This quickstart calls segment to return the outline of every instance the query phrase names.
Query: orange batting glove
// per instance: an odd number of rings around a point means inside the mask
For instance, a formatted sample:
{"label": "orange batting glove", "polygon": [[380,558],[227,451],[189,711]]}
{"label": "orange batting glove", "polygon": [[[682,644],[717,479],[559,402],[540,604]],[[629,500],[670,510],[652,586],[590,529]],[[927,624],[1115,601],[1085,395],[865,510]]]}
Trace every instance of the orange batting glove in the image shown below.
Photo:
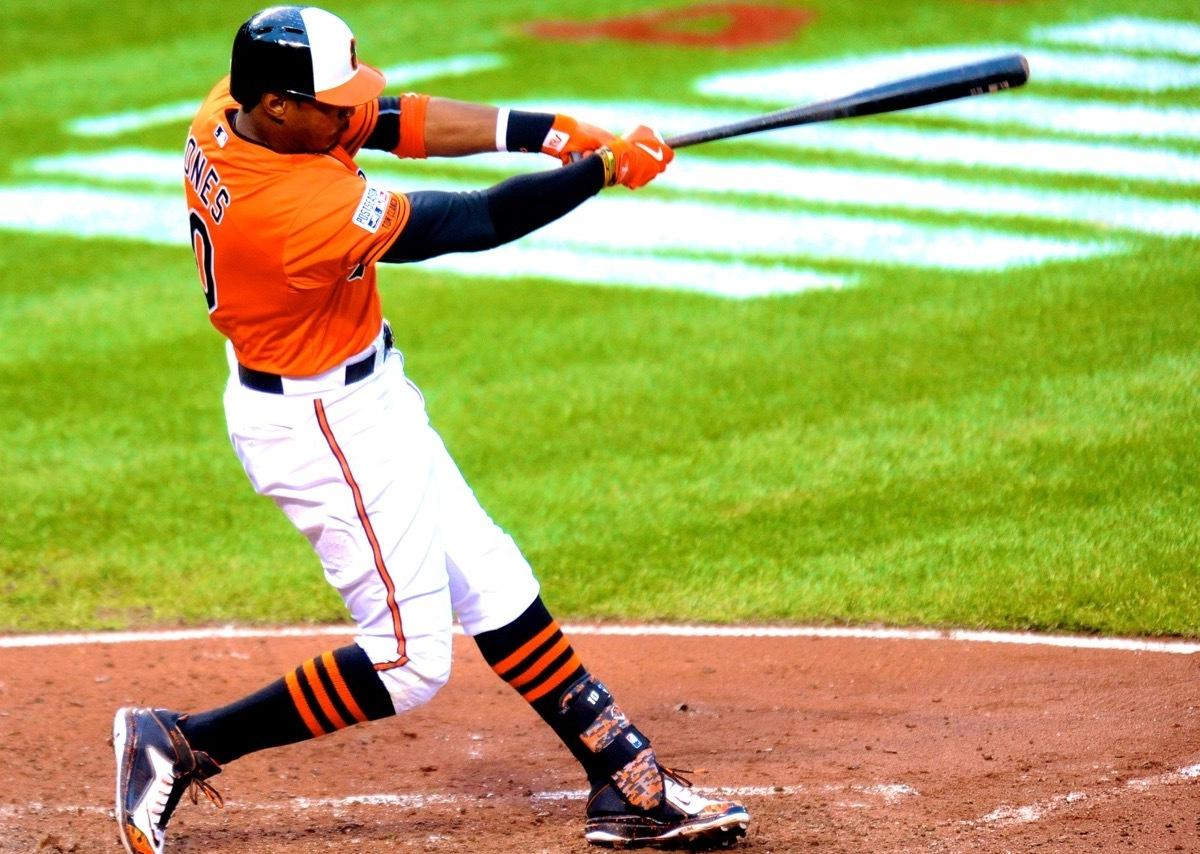
{"label": "orange batting glove", "polygon": [[565,165],[585,154],[590,154],[615,138],[613,134],[601,128],[578,121],[566,115],[558,114],[543,143],[542,152],[559,158]]}
{"label": "orange batting glove", "polygon": [[636,189],[648,183],[664,171],[674,157],[674,152],[655,131],[641,124],[623,137],[611,140],[597,152],[604,162],[606,186],[621,184],[631,189]]}

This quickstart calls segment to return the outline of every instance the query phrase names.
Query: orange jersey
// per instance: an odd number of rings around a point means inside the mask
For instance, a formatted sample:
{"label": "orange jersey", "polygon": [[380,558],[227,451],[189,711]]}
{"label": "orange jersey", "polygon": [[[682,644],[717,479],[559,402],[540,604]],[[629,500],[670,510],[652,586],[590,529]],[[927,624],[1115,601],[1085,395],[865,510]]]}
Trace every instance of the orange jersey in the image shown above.
{"label": "orange jersey", "polygon": [[326,154],[281,154],[238,135],[232,124],[238,105],[229,94],[227,77],[210,92],[191,125],[185,153],[185,184],[193,246],[212,324],[231,341],[239,362],[248,367],[285,376],[302,377],[322,373],[367,348],[378,333],[382,318],[374,265],[405,226],[411,210],[406,196],[370,184],[351,158],[367,140],[378,118],[377,100],[357,108],[339,145]]}

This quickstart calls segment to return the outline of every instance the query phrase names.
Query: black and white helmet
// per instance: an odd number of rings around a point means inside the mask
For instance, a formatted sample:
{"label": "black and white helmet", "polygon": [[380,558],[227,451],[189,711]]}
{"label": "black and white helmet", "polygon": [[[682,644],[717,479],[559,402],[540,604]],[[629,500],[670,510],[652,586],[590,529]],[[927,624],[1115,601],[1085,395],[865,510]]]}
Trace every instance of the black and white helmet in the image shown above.
{"label": "black and white helmet", "polygon": [[230,93],[244,108],[253,108],[265,92],[273,92],[309,99],[335,106],[357,106],[379,96],[385,84],[384,75],[379,70],[358,61],[353,33],[339,17],[316,7],[278,6],[266,9],[251,17],[239,28],[233,43],[230,72]]}

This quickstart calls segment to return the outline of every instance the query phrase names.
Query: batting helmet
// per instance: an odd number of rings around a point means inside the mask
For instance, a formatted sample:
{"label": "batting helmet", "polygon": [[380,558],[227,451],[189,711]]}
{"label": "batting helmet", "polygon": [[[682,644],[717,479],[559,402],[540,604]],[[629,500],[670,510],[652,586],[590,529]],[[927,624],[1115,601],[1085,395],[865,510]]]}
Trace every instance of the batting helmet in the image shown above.
{"label": "batting helmet", "polygon": [[353,33],[340,18],[317,7],[279,6],[266,9],[251,17],[239,28],[233,43],[230,72],[230,91],[235,100],[248,109],[254,108],[263,93],[275,92],[314,100],[336,106],[357,106],[378,96],[386,83],[381,71],[358,61]]}

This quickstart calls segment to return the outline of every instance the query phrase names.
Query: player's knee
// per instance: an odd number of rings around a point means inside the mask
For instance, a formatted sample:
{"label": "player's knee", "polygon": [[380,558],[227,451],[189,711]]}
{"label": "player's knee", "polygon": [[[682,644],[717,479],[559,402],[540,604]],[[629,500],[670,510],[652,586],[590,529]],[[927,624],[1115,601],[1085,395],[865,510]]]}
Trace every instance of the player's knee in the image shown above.
{"label": "player's knee", "polygon": [[492,542],[492,548],[475,554],[447,556],[447,568],[452,578],[451,591],[455,613],[467,634],[475,635],[507,626],[519,617],[539,594],[539,584],[530,566],[511,538],[496,529],[497,537]]}
{"label": "player's knee", "polygon": [[397,714],[416,708],[430,701],[448,680],[451,672],[451,651],[450,636],[448,632],[444,638],[422,638],[410,642],[406,649],[406,664],[379,671],[380,678],[390,695]]}

